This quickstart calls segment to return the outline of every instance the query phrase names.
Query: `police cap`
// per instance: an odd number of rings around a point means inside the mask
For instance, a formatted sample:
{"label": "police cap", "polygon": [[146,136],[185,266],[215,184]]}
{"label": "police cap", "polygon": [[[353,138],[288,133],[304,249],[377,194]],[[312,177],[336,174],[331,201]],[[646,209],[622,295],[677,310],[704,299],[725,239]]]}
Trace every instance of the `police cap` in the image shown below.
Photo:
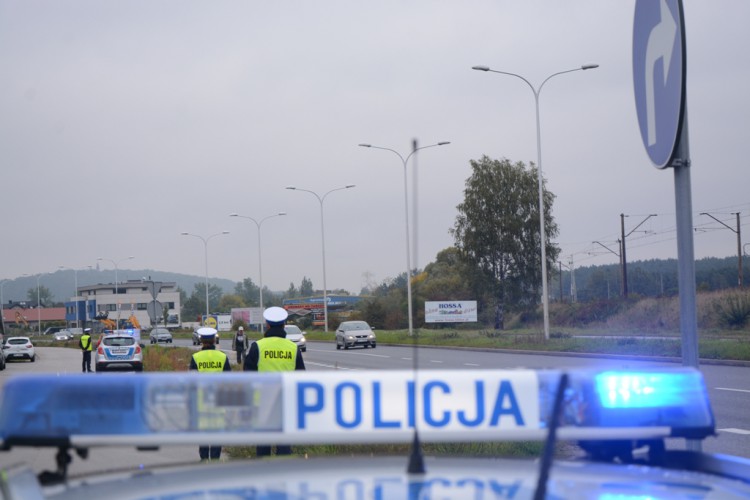
{"label": "police cap", "polygon": [[198,334],[201,340],[214,340],[217,334],[218,333],[216,329],[208,327],[203,327],[198,329]]}
{"label": "police cap", "polygon": [[263,318],[270,324],[274,325],[279,324],[283,324],[287,318],[288,314],[286,310],[281,307],[276,306],[267,308],[263,313]]}

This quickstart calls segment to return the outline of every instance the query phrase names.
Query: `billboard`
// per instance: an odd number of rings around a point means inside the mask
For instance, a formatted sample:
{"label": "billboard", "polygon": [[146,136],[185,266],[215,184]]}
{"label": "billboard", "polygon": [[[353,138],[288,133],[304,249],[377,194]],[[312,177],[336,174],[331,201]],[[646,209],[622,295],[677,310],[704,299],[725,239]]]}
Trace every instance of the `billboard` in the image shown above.
{"label": "billboard", "polygon": [[241,321],[248,325],[262,325],[264,322],[262,315],[263,310],[259,307],[251,307],[249,308],[231,308],[231,314],[232,322]]}
{"label": "billboard", "polygon": [[429,301],[425,303],[425,322],[430,323],[477,322],[477,301]]}

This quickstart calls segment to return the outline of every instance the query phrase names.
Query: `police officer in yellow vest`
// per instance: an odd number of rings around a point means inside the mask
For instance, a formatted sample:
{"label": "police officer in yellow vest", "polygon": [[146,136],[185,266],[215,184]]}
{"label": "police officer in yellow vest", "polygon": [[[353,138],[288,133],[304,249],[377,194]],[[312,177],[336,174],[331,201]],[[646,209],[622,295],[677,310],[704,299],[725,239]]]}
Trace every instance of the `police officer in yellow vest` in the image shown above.
{"label": "police officer in yellow vest", "polygon": [[[306,370],[300,349],[296,344],[286,338],[286,333],[284,325],[288,315],[287,311],[280,307],[270,307],[265,310],[263,314],[267,327],[264,338],[252,343],[246,357],[243,367],[244,371],[274,372],[300,370]],[[276,445],[276,455],[291,455],[291,445]],[[256,446],[256,456],[267,456],[271,454],[271,446]]]}
{"label": "police officer in yellow vest", "polygon": [[[202,349],[194,353],[192,356],[189,369],[198,371],[203,373],[228,371],[231,372],[231,366],[227,355],[223,352],[215,349],[215,342],[217,334],[217,330],[213,328],[204,327],[197,330],[202,344]],[[202,460],[213,459],[219,459],[221,452],[221,446],[203,446],[199,447],[199,455]]]}
{"label": "police officer in yellow vest", "polygon": [[82,370],[84,373],[88,372],[92,372],[91,367],[92,344],[91,329],[89,328],[85,328],[79,340],[79,346],[81,349],[83,354],[82,363]]}

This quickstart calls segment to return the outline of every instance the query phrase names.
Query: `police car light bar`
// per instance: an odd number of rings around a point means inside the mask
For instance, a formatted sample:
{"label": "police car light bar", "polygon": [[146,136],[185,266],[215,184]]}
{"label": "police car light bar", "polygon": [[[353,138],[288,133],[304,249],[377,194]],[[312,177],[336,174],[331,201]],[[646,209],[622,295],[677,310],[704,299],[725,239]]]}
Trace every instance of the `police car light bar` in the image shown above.
{"label": "police car light bar", "polygon": [[[21,376],[7,380],[0,403],[0,438],[5,449],[15,446],[90,446],[123,445],[144,447],[171,444],[249,445],[288,442],[297,444],[410,442],[416,427],[423,442],[544,440],[551,420],[552,404],[562,371],[504,370],[462,371],[395,371],[248,373],[209,374],[189,373],[155,373],[130,376],[107,375]],[[570,371],[557,437],[563,440],[657,439],[671,436],[698,439],[714,434],[715,424],[701,373],[689,368],[631,372]]]}

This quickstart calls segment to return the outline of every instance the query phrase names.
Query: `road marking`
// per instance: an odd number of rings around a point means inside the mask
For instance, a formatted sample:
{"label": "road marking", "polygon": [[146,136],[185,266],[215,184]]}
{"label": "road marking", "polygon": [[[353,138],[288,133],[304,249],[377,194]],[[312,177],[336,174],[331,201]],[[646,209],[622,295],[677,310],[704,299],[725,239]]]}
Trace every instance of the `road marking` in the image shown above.
{"label": "road marking", "polygon": [[435,363],[442,364],[443,362],[444,361],[436,360],[430,360],[431,363]]}
{"label": "road marking", "polygon": [[750,430],[741,429],[733,428],[727,428],[723,429],[718,429],[719,431],[737,434],[750,435]]}
{"label": "road marking", "polygon": [[739,389],[729,388],[717,387],[716,390],[721,390],[739,392],[750,393],[750,390]]}
{"label": "road marking", "polygon": [[320,367],[325,368],[340,370],[361,370],[358,368],[348,367],[344,367],[339,365],[322,363],[308,362],[306,360],[305,364],[306,366],[308,365]]}
{"label": "road marking", "polygon": [[373,354],[365,353],[350,353],[350,355],[357,355],[374,357],[385,358],[390,358],[390,356],[386,355]]}
{"label": "road marking", "polygon": [[481,366],[480,364],[470,363],[464,363],[464,366],[470,366],[477,367]]}

